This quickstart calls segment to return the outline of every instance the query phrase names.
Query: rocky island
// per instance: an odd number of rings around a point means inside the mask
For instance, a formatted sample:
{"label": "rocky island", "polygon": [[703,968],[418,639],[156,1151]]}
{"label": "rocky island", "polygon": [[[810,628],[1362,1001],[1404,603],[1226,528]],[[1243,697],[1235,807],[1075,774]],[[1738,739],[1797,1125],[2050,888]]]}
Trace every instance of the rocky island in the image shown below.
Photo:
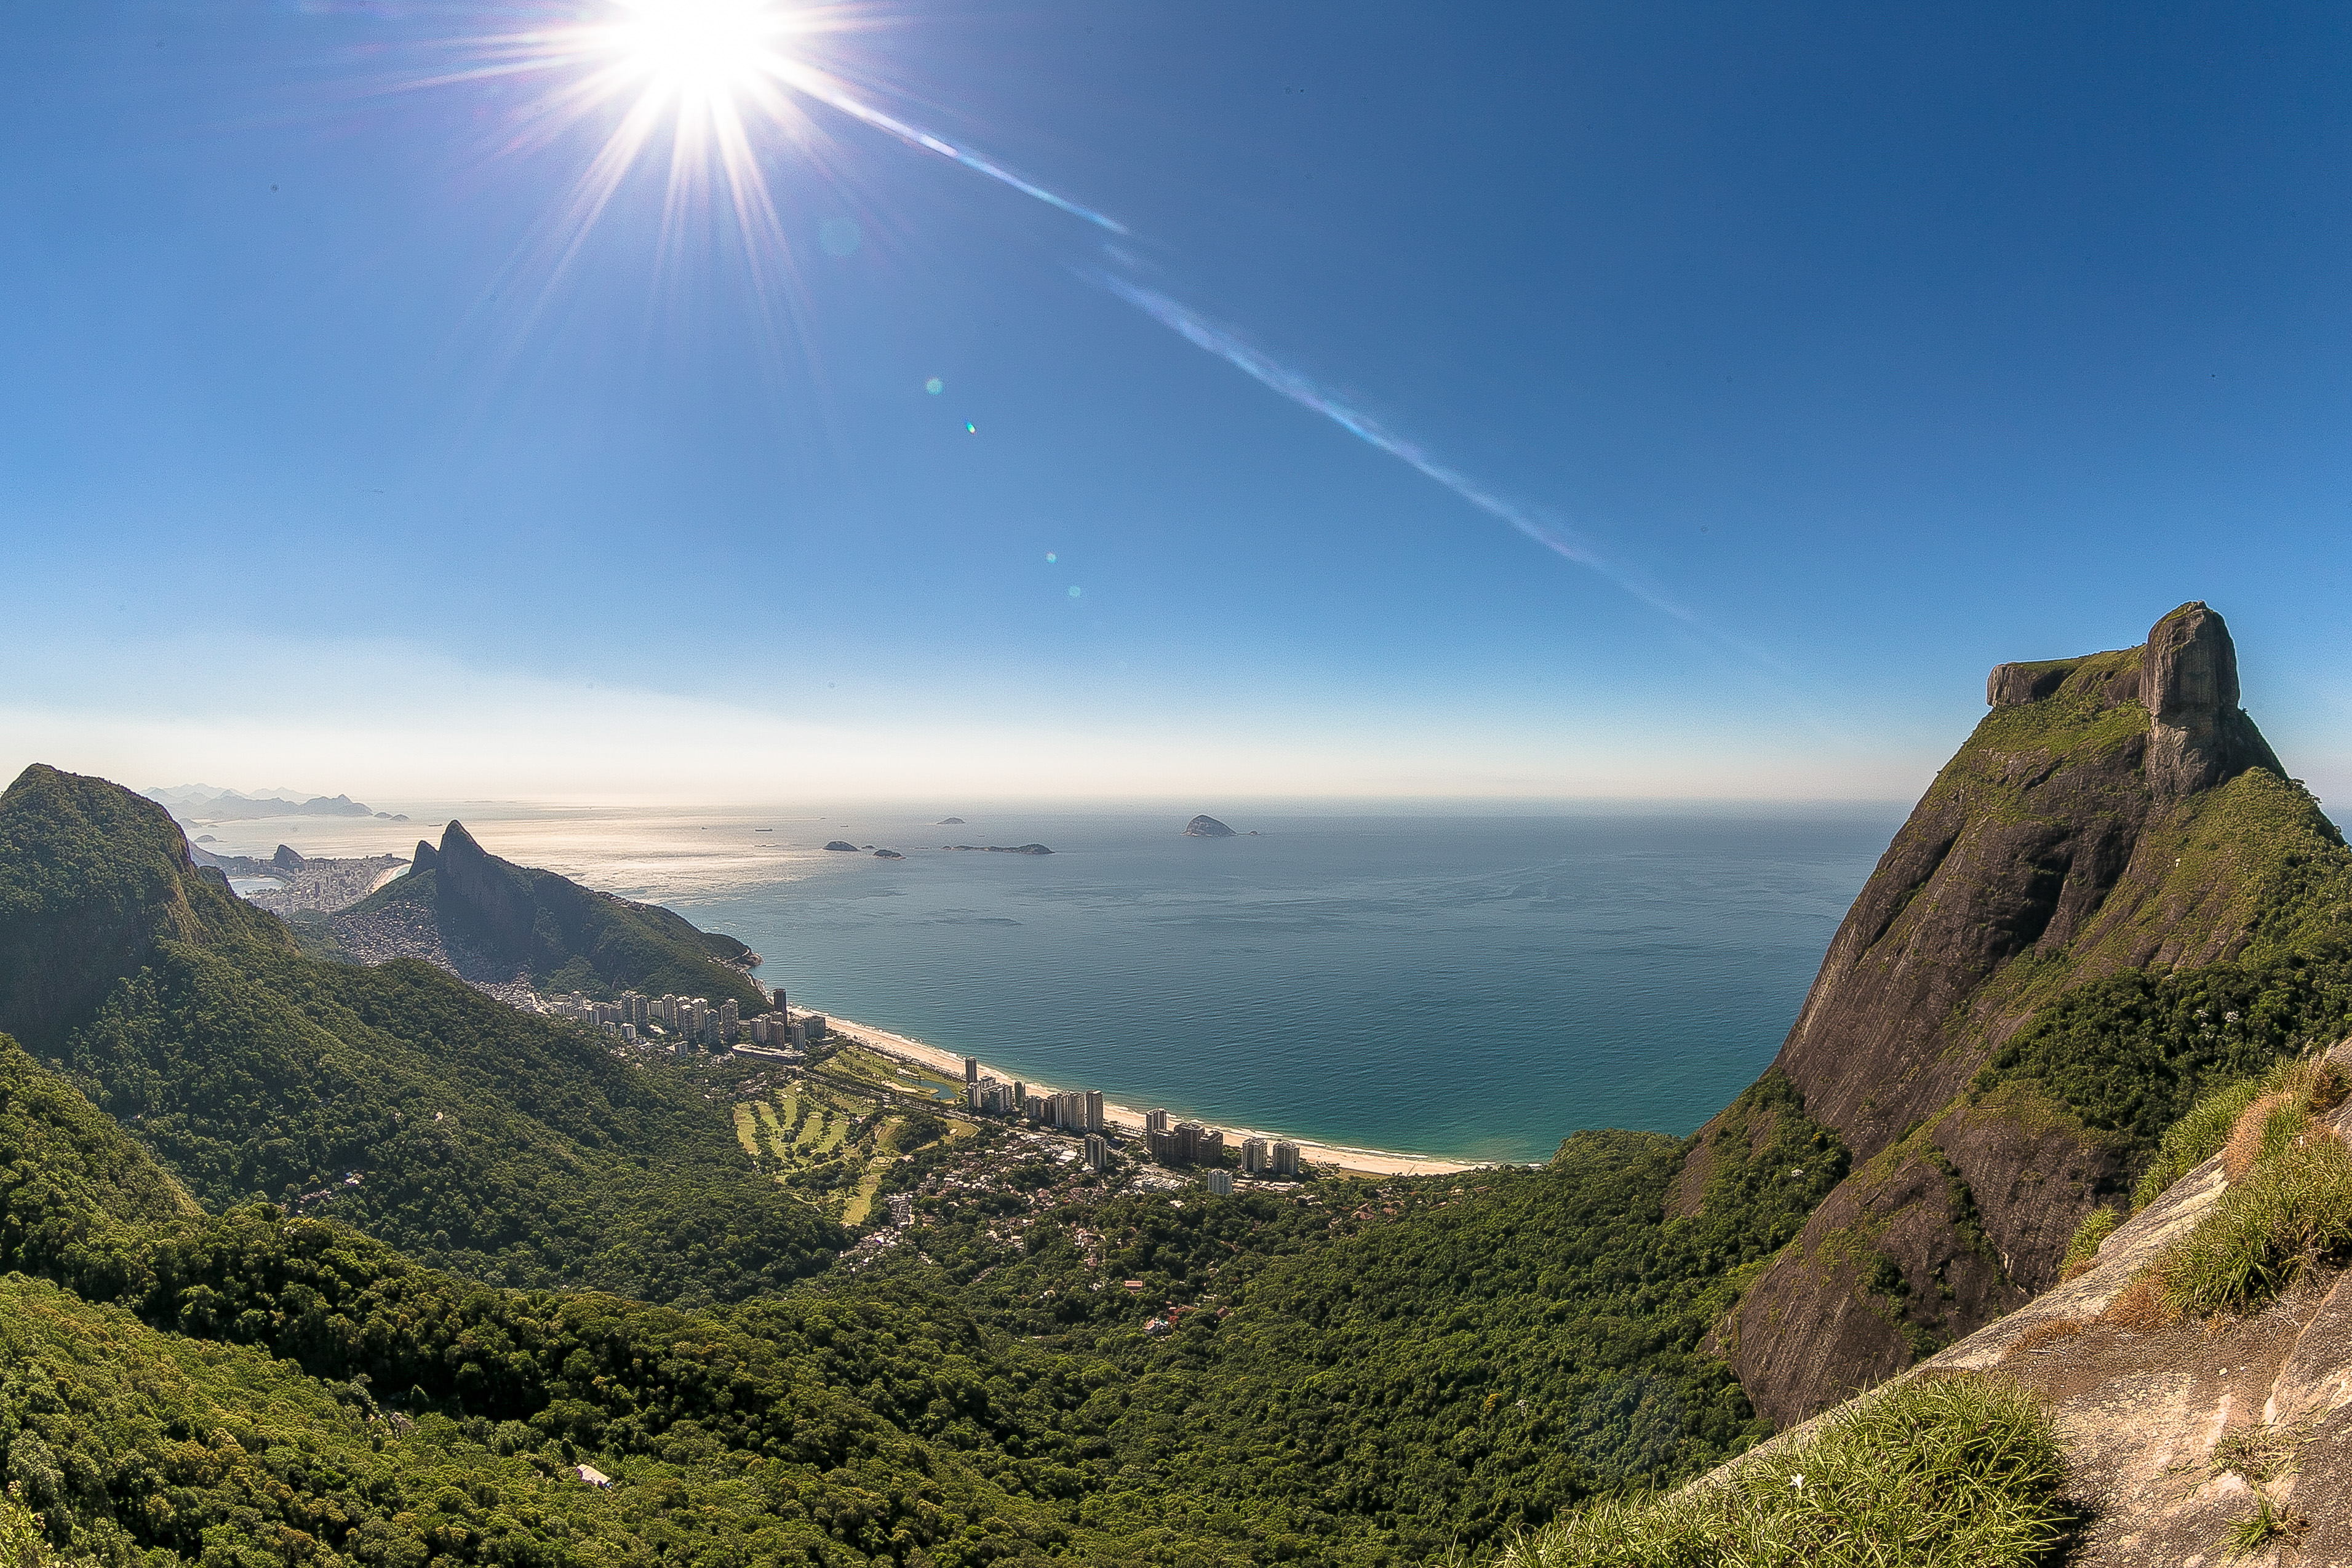
{"label": "rocky island", "polygon": [[950,852],[1009,853],[1033,855],[1048,855],[1055,852],[1040,842],[1017,846],[942,845],[942,851]]}
{"label": "rocky island", "polygon": [[1237,836],[1234,830],[1214,818],[1203,814],[1195,816],[1182,831],[1184,836],[1202,838],[1226,838]]}
{"label": "rocky island", "polygon": [[824,847],[826,852],[858,852],[858,846],[845,841],[836,840],[828,842]]}

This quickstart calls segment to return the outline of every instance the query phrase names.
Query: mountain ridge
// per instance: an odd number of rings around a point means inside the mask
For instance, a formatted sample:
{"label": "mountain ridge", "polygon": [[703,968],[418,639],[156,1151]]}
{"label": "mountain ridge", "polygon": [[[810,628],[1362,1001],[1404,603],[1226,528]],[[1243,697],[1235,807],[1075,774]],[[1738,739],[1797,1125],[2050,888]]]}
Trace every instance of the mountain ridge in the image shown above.
{"label": "mountain ridge", "polygon": [[372,917],[414,911],[436,923],[449,954],[466,954],[484,971],[465,978],[504,982],[522,974],[537,988],[611,996],[625,988],[735,1000],[747,1016],[768,1009],[769,997],[745,972],[758,959],[743,943],[721,934],[703,931],[671,911],[595,891],[552,872],[521,866],[487,852],[460,821],[450,821],[438,846],[420,840],[408,873],[384,885],[338,916],[364,924]]}
{"label": "mountain ridge", "polygon": [[1748,1294],[1716,1338],[1759,1406],[1781,1423],[1803,1417],[2017,1306],[2052,1282],[2076,1220],[2126,1184],[2147,1132],[2096,1125],[2042,1079],[2000,1067],[2001,1052],[2071,991],[2137,974],[2186,972],[2283,952],[2307,937],[2314,902],[2297,888],[2321,865],[2340,882],[2351,860],[2337,831],[2241,710],[2234,649],[2221,616],[2195,601],[2160,619],[2142,647],[1993,670],[1987,685],[1990,712],[1922,797],[1843,921],[1773,1068],[1853,1149],[1857,1167]]}

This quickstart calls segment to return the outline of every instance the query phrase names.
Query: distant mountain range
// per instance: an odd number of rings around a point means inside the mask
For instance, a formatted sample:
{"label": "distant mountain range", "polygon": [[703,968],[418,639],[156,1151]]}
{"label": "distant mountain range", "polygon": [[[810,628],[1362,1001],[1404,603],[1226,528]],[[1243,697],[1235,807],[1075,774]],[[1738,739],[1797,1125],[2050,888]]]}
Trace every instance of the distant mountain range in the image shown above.
{"label": "distant mountain range", "polygon": [[257,795],[198,784],[172,787],[157,787],[145,791],[146,797],[164,806],[177,821],[219,822],[296,816],[372,817],[405,821],[406,816],[374,810],[343,794],[331,798],[315,795],[299,800],[300,791],[284,789]]}

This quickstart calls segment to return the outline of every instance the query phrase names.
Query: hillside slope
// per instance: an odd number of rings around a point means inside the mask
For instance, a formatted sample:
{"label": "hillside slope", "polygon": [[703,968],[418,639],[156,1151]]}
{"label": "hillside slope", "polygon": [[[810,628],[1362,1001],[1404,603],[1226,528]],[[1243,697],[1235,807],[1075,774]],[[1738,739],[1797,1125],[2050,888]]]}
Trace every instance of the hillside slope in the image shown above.
{"label": "hillside slope", "polygon": [[776,1288],[825,1264],[837,1230],[756,1173],[688,1068],[622,1055],[588,1031],[497,1004],[429,966],[407,960],[369,969],[303,957],[280,922],[236,900],[215,873],[198,870],[163,809],[106,782],[31,768],[0,800],[0,1022],[67,1073],[213,1211],[260,1198],[306,1202],[426,1259],[478,1277],[533,1285],[595,1285],[661,1301],[734,1300]]}
{"label": "hillside slope", "polygon": [[1857,1167],[1744,1299],[1716,1337],[1757,1406],[1780,1423],[1801,1418],[1965,1335],[2053,1283],[2069,1237],[2085,1209],[2124,1188],[2162,1130],[2212,1080],[2294,1047],[2346,1017],[2347,996],[2329,966],[2340,949],[2352,852],[2241,710],[2234,650],[2220,615],[2193,602],[2158,621],[2144,647],[1994,671],[1987,685],[1992,711],[1928,789],[1842,925],[1775,1067],[1853,1151]]}
{"label": "hillside slope", "polygon": [[752,957],[745,945],[722,934],[704,932],[671,911],[591,890],[554,873],[518,865],[484,851],[461,822],[452,821],[437,848],[420,840],[409,873],[370,895],[338,919],[362,924],[408,914],[429,921],[465,978],[503,982],[521,977],[542,991],[580,990],[596,998],[614,995],[625,988],[736,1001],[747,1016],[766,1009],[769,998],[739,966]]}

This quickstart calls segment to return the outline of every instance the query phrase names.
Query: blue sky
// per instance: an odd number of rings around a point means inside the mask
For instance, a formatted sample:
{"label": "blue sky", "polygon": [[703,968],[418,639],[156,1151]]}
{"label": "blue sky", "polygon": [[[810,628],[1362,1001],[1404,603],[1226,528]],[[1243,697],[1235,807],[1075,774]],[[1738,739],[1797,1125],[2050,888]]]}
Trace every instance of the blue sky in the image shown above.
{"label": "blue sky", "polygon": [[[483,35],[609,12],[567,6],[98,5],[1,10],[0,528],[12,592],[0,752],[151,782],[294,783],[363,795],[1328,794],[1895,798],[1914,793],[1975,719],[1990,664],[2128,644],[2176,602],[2202,597],[2231,621],[2255,717],[2324,798],[2352,790],[2347,691],[2347,28],[2340,7],[908,4],[831,14],[856,25],[806,45],[868,102],[1124,224],[1113,253],[1103,230],[820,105],[751,134],[783,243],[752,243],[709,204],[665,225],[666,143],[577,234],[566,204],[625,101],[533,141],[529,113],[567,74],[422,85]],[[1594,561],[1570,559],[1139,310],[1104,278],[1181,303]]]}

